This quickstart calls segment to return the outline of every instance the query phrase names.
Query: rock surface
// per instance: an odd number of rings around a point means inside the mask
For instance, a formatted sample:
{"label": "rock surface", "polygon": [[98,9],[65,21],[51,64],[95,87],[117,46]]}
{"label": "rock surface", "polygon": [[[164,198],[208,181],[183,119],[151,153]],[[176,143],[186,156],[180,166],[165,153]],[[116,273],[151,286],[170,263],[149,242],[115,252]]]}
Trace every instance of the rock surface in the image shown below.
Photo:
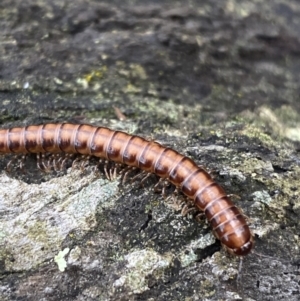
{"label": "rock surface", "polygon": [[[9,158],[0,157],[0,300],[158,300],[300,300],[299,268],[300,250],[300,195],[299,191],[300,161],[300,71],[300,9],[297,1],[211,1],[121,1],[60,0],[1,0],[0,7],[0,114],[1,128],[51,122],[82,122],[105,126],[154,139],[187,155],[211,171],[220,183],[249,217],[256,243],[254,252],[245,258],[240,269],[240,259],[229,255],[215,239],[209,226],[182,215],[174,203],[167,202],[148,185],[141,187],[128,183],[122,186],[119,179],[109,181],[88,169],[46,174],[38,170],[34,159],[28,158],[24,173],[14,168],[9,174],[4,170]],[[114,108],[122,112],[127,118],[122,121]]]}

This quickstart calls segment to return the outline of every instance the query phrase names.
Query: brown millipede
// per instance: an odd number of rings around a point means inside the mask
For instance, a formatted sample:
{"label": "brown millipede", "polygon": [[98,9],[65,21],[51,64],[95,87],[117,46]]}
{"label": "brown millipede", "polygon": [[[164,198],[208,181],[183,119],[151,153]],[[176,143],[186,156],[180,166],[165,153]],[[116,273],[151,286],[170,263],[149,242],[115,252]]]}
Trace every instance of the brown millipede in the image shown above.
{"label": "brown millipede", "polygon": [[99,127],[83,124],[74,124],[64,123],[62,124],[54,124],[34,125],[0,130],[0,154],[17,153],[60,153],[90,155],[110,160],[130,166],[139,168],[147,172],[155,174],[168,180],[182,191],[188,198],[192,199],[197,209],[204,212],[213,229],[215,235],[230,253],[243,256],[250,252],[254,244],[251,232],[242,213],[233,203],[223,190],[203,168],[197,166],[195,162],[172,149],[163,146],[156,142],[148,141],[141,137],[103,127]]}

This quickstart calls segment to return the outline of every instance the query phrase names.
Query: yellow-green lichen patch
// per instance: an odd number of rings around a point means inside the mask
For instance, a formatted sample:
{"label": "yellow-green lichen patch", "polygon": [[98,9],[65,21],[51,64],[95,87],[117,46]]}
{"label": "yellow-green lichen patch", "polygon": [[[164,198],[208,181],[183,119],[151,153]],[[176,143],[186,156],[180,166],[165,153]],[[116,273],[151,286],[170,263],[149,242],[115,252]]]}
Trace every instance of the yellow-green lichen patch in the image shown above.
{"label": "yellow-green lichen patch", "polygon": [[[253,201],[250,207],[251,215],[250,220],[254,227],[254,231],[259,237],[263,237],[279,228],[283,224],[287,225],[291,224],[293,228],[293,222],[289,220],[289,211],[285,210],[288,208],[296,213],[300,212],[299,207],[299,192],[298,190],[300,174],[300,168],[297,166],[290,166],[290,169],[279,173],[272,169],[266,170],[262,165],[261,169],[255,164],[256,159],[244,160],[243,169],[250,174],[252,181],[255,181],[256,185],[265,187],[265,189],[252,191],[248,198]],[[264,164],[264,161],[258,160]]]}
{"label": "yellow-green lichen patch", "polygon": [[256,138],[260,140],[263,146],[264,145],[270,147],[275,146],[276,142],[272,139],[270,135],[266,134],[264,131],[264,129],[251,125],[245,125],[245,126],[241,132],[239,133],[246,136],[250,138]]}
{"label": "yellow-green lichen patch", "polygon": [[[260,119],[266,122],[269,126],[273,128],[276,134],[277,134],[281,137],[285,137],[292,140],[296,141],[300,141],[300,136],[299,132],[300,126],[300,114],[294,109],[290,106],[284,105],[277,109],[273,110],[267,107],[262,107],[258,109]],[[291,134],[295,133],[295,137]]]}
{"label": "yellow-green lichen patch", "polygon": [[[276,144],[280,141],[287,139],[294,141],[300,141],[300,116],[299,112],[290,106],[284,105],[277,109],[272,109],[266,106],[262,106],[258,108],[255,112],[244,112],[244,117],[250,121],[251,121],[252,125],[246,127],[244,132],[247,136],[252,137],[257,137],[263,142],[267,143],[266,145],[270,145],[268,143],[271,135],[274,139]],[[267,128],[271,134],[269,135],[265,134]]]}
{"label": "yellow-green lichen patch", "polygon": [[214,283],[211,279],[211,281],[208,279],[206,279],[200,282],[200,291],[204,293],[206,295],[202,297],[208,298],[214,296],[216,292],[215,288]]}
{"label": "yellow-green lichen patch", "polygon": [[90,71],[90,72],[85,74],[81,77],[77,78],[76,83],[81,86],[85,89],[90,88],[88,87],[92,86],[93,90],[99,90],[100,86],[101,87],[100,83],[103,78],[104,78],[106,73],[107,73],[107,66],[103,65],[105,66],[100,67],[99,69]]}
{"label": "yellow-green lichen patch", "polygon": [[[271,161],[256,159],[258,158],[246,158],[243,163],[235,167],[239,170],[245,175],[250,176],[252,180],[254,180],[262,184],[266,187],[268,187],[268,191],[263,190],[257,191],[252,192],[252,195],[256,202],[263,203],[269,206],[273,204],[278,202],[278,198],[280,198],[280,206],[281,208],[288,205],[288,201],[291,197],[295,197],[297,193],[294,187],[298,187],[300,170],[298,166],[290,166],[290,170],[283,173],[279,173],[274,170],[273,164]],[[277,197],[276,198],[276,202],[273,196],[272,198],[269,193],[270,190],[280,190],[280,197]]]}
{"label": "yellow-green lichen patch", "polygon": [[[241,162],[243,163],[236,163],[238,164],[237,169],[241,171],[244,175],[249,175],[253,178],[255,178],[267,172],[271,173],[275,170],[274,169],[271,162],[269,161],[264,161],[257,158],[249,157],[246,155],[241,155],[245,157],[245,159]],[[235,160],[240,162],[239,158],[235,158],[238,160]]]}
{"label": "yellow-green lichen patch", "polygon": [[125,256],[125,260],[127,260],[126,273],[114,282],[114,286],[115,290],[122,287],[128,287],[135,294],[141,293],[149,289],[147,281],[147,276],[149,275],[153,276],[158,279],[162,278],[165,269],[171,266],[173,260],[173,256],[167,253],[163,255],[161,255],[154,251],[149,249],[134,251]]}
{"label": "yellow-green lichen patch", "polygon": [[54,260],[57,264],[59,269],[59,271],[64,272],[65,268],[67,267],[67,263],[64,257],[68,254],[70,250],[69,248],[65,248],[64,250],[60,251],[59,250],[58,256],[57,254],[54,258]]}

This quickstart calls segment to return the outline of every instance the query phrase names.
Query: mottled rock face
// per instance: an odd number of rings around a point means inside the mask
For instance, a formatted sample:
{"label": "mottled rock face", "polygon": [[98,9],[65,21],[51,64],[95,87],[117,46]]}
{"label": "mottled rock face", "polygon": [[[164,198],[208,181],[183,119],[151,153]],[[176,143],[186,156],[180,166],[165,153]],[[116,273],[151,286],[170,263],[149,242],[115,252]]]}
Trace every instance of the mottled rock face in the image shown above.
{"label": "mottled rock face", "polygon": [[[297,273],[297,260],[299,256],[299,143],[300,139],[299,64],[300,51],[299,6],[297,1],[262,1],[253,3],[248,1],[131,1],[45,0],[32,1],[2,0],[0,6],[0,110],[1,128],[53,122],[83,122],[112,128],[154,139],[191,157],[200,165],[206,166],[229,193],[236,195],[233,199],[249,218],[256,241],[256,253],[245,258],[239,273],[239,261],[227,254],[215,240],[206,223],[197,223],[192,219],[181,216],[180,195],[175,201],[165,200],[151,189],[156,182],[149,179],[144,188],[129,184],[122,186],[118,180],[110,182],[92,172],[91,168],[47,174],[37,170],[35,159],[27,158],[24,172],[14,168],[7,174],[4,170],[10,158],[0,158],[0,296],[5,300],[21,299],[40,300],[201,300],[226,300],[250,298],[254,300],[299,300],[299,284]],[[125,121],[118,120],[113,108],[117,108],[126,117]]]}

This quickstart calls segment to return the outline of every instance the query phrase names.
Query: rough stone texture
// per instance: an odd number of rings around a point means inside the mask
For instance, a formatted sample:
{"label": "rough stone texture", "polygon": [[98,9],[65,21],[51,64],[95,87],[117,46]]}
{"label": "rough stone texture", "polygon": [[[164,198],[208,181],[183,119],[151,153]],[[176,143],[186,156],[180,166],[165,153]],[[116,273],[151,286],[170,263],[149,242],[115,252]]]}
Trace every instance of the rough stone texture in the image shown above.
{"label": "rough stone texture", "polygon": [[[299,152],[300,140],[300,9],[297,1],[276,0],[270,1],[217,1],[136,1],[44,0],[1,0],[0,5],[0,127],[7,127],[58,121],[84,122],[106,126],[155,139],[182,152],[210,170],[229,193],[237,195],[235,201],[249,217],[256,241],[255,253],[246,257],[239,272],[239,259],[229,256],[214,238],[207,224],[200,224],[188,217],[183,217],[173,204],[166,202],[148,186],[119,185],[119,179],[110,182],[93,174],[90,170],[45,174],[36,169],[34,159],[27,160],[25,173],[14,170],[8,175],[4,170],[9,158],[0,159],[0,300],[185,300],[299,300],[300,195],[299,190],[300,162]],[[118,120],[113,107],[119,108],[128,118],[124,121]]]}

